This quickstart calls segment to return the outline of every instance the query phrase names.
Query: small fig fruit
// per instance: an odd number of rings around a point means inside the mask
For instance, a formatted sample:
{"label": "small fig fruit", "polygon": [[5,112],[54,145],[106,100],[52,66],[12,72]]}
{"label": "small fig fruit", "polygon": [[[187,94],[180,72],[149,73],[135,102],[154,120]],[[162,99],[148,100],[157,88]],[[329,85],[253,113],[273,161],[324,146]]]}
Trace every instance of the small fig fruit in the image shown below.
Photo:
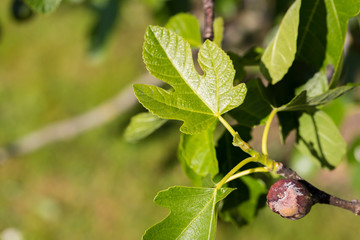
{"label": "small fig fruit", "polygon": [[273,212],[278,213],[282,217],[293,220],[299,219],[305,216],[310,210],[313,204],[312,200],[311,195],[305,186],[300,182],[296,180],[292,179],[281,179],[272,185],[267,195],[267,204]]}

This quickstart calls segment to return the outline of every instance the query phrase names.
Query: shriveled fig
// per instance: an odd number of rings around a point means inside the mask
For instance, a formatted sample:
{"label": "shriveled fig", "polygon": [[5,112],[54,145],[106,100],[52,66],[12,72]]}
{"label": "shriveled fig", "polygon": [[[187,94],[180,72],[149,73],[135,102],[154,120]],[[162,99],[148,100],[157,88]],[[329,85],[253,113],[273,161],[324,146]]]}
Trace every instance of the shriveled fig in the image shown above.
{"label": "shriveled fig", "polygon": [[293,179],[281,179],[272,185],[268,193],[267,198],[267,204],[273,212],[278,213],[282,217],[293,220],[299,219],[305,216],[310,210],[313,204],[311,196],[305,185],[298,181]]}

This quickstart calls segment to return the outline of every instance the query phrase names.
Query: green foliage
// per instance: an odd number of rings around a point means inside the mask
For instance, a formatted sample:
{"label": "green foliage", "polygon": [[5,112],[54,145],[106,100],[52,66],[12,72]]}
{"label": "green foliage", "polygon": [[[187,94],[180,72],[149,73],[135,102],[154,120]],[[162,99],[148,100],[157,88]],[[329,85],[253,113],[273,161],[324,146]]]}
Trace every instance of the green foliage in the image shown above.
{"label": "green foliage", "polygon": [[[169,19],[169,20],[165,26],[168,29],[176,33],[180,36],[184,38],[191,46],[191,47],[200,48],[202,44],[202,38],[200,32],[200,28],[199,21],[193,15],[185,13],[179,13]],[[213,25],[214,31],[214,42],[221,48],[221,43],[223,39],[224,23],[222,17],[217,17],[214,21]]]}
{"label": "green foliage", "polygon": [[125,131],[124,136],[127,141],[132,142],[140,140],[146,137],[162,126],[162,125],[166,123],[166,120],[160,118],[150,113],[140,113],[135,116],[131,118],[131,122],[130,123],[127,127]]}
{"label": "green foliage", "polygon": [[222,43],[223,38],[224,26],[224,22],[222,18],[221,17],[217,17],[214,21],[213,27],[214,33],[214,43],[216,43],[220,48]]}
{"label": "green foliage", "polygon": [[[218,199],[223,199],[220,215],[223,219],[240,225],[252,222],[258,211],[264,204],[264,198],[266,187],[263,181],[252,177],[236,178],[254,171],[272,171],[260,166],[267,165],[259,156],[264,156],[267,160],[266,137],[262,139],[263,155],[247,146],[251,130],[255,126],[267,123],[263,135],[267,137],[268,129],[273,117],[277,112],[284,140],[293,129],[297,131],[297,149],[303,154],[319,162],[322,167],[333,169],[340,163],[346,152],[346,145],[337,127],[329,116],[318,108],[329,103],[355,87],[351,85],[336,87],[334,83],[339,72],[345,36],[333,33],[330,27],[335,22],[341,30],[356,10],[341,12],[338,2],[320,0],[311,2],[296,0],[285,15],[273,40],[265,50],[258,47],[252,48],[242,56],[232,53],[226,54],[220,49],[223,35],[223,20],[218,18],[214,23],[214,42],[208,40],[201,44],[201,40],[198,21],[189,14],[181,14],[174,16],[164,28],[151,26],[146,31],[143,52],[143,58],[147,68],[151,74],[169,85],[164,88],[146,85],[134,84],[134,91],[141,104],[151,112],[161,118],[180,120],[184,122],[180,129],[182,133],[177,154],[186,174],[197,188],[174,187],[159,193],[155,200],[159,205],[170,208],[171,214],[164,220],[147,231],[143,239],[188,239],[213,239],[216,220],[217,189],[224,191],[223,185],[227,184],[232,189],[238,189],[227,198],[227,193]],[[265,87],[260,79],[246,79],[246,66],[259,66],[270,83]],[[231,134],[233,139],[227,134],[220,135],[218,142],[213,140],[218,119]],[[199,47],[198,62],[204,74],[200,76],[194,65],[190,46]],[[213,189],[204,185],[205,178],[214,179],[222,178]],[[236,122],[234,128],[220,116],[228,112]],[[232,141],[241,148],[235,151],[231,145]],[[358,7],[355,2],[348,2],[349,6]],[[253,158],[259,159],[249,165]],[[202,219],[203,223],[199,223],[198,217]],[[192,231],[195,227],[201,231]],[[197,196],[204,193],[204,198]],[[329,34],[335,38],[330,40]],[[209,204],[214,206],[209,210]]]}
{"label": "green foliage", "polygon": [[193,134],[198,133],[210,127],[217,119],[217,117],[238,106],[243,102],[246,92],[246,88],[243,83],[233,87],[233,81],[235,72],[230,58],[215,44],[210,41],[206,41],[200,49],[199,54],[199,63],[205,74],[200,76],[195,69],[192,58],[190,46],[183,38],[164,28],[152,26],[146,30],[143,57],[147,68],[152,75],[172,86],[174,91],[168,91],[158,87],[138,84],[134,84],[134,90],[137,97],[141,103],[153,113],[161,118],[182,120],[184,123],[180,130],[187,134]]}
{"label": "green foliage", "polygon": [[320,162],[321,166],[331,169],[339,165],[339,164],[345,155],[346,151],[346,143],[343,139],[337,127],[329,116],[325,113],[321,111],[318,111],[311,115],[307,114],[303,114],[299,120],[300,125],[298,132],[298,141],[297,148],[303,153],[307,155],[307,156]]}
{"label": "green foliage", "polygon": [[358,1],[338,1],[330,0],[326,1],[320,0],[315,1],[303,1],[301,5],[300,14],[300,21],[298,33],[296,60],[299,63],[294,66],[293,71],[305,78],[312,75],[317,72],[325,72],[328,65],[333,65],[335,73],[330,84],[332,87],[336,86],[338,71],[341,71],[342,54],[345,38],[347,25],[349,18],[356,15],[360,10]]}
{"label": "green foliage", "polygon": [[[293,129],[297,130],[299,126],[299,118],[302,111],[314,111],[316,106],[320,105],[332,100],[342,94],[341,91],[346,89],[346,86],[333,91],[328,88],[335,88],[341,71],[342,57],[346,28],[349,18],[360,11],[359,3],[355,1],[329,1],[318,0],[316,1],[302,1],[298,15],[299,21],[297,31],[287,31],[286,35],[288,39],[296,39],[296,53],[291,65],[287,63],[282,65],[276,65],[277,61],[271,61],[266,51],[263,56],[262,60],[266,59],[270,61],[261,64],[263,72],[271,81],[272,79],[271,72],[263,67],[274,65],[279,66],[275,72],[282,74],[274,80],[279,80],[275,85],[272,80],[264,94],[267,99],[273,106],[278,107],[283,111],[288,106],[287,110],[298,111],[293,113],[278,113],[283,138],[284,140]],[[276,36],[279,36],[284,30],[283,26],[291,25],[294,20],[285,16],[283,20]],[[271,47],[277,46],[272,43],[281,38],[275,38],[267,49],[269,53]],[[285,15],[290,16],[293,11],[291,7]],[[333,71],[335,74],[328,74],[328,71]],[[281,54],[275,54],[272,56],[281,56]]]}
{"label": "green foliage", "polygon": [[247,96],[244,101],[243,104],[231,111],[230,114],[233,118],[237,120],[238,124],[245,126],[251,127],[259,125],[264,124],[267,117],[270,113],[272,108],[262,95],[260,88],[262,87],[261,80],[257,79],[249,80],[246,84],[248,92],[247,91]]}
{"label": "green foliage", "polygon": [[170,215],[162,221],[146,231],[143,237],[144,240],[162,239],[166,240],[177,239],[193,239],[206,240],[214,239],[215,235],[218,202],[225,198],[234,189],[226,188],[221,189],[213,188],[206,188],[184,187],[178,186],[180,187],[172,187],[164,191],[159,192],[154,201],[159,205],[170,209],[171,211]]}
{"label": "green foliage", "polygon": [[40,13],[49,13],[55,10],[58,6],[62,0],[25,0],[26,3],[37,12]]}
{"label": "green foliage", "polygon": [[[228,183],[228,187],[236,189],[234,192],[224,199],[219,215],[224,221],[231,222],[239,226],[251,223],[255,218],[260,208],[261,208],[265,205],[264,196],[266,192],[266,187],[263,180],[251,177],[244,177],[237,179]],[[229,133],[225,133],[218,141],[216,148],[216,152],[218,157],[220,171],[219,175],[224,175],[244,159],[248,157],[248,155],[238,148],[234,148],[232,145],[232,137]],[[241,135],[244,141],[249,142],[251,139],[251,127],[235,126],[235,130]],[[251,168],[251,165],[247,167]]]}
{"label": "green foliage", "polygon": [[202,43],[201,39],[199,22],[198,21],[193,15],[184,13],[180,13],[172,17],[168,22],[165,27],[181,36],[188,42],[189,42],[192,47],[200,47]]}
{"label": "green foliage", "polygon": [[322,94],[312,97],[308,97],[307,95],[307,91],[302,92],[293,99],[287,104],[284,106],[279,108],[280,111],[309,111],[314,110],[316,106],[319,106],[327,103],[334,100],[355,87],[355,85],[350,85],[346,86],[343,86],[332,89]]}
{"label": "green foliage", "polygon": [[214,177],[218,172],[218,162],[216,157],[215,146],[213,137],[215,128],[215,124],[206,130],[197,134],[193,135],[182,134],[179,145],[178,154],[179,160],[186,165],[184,168],[189,168],[197,175],[193,176],[191,172],[187,172],[187,174],[194,183],[210,174]]}
{"label": "green foliage", "polygon": [[[248,66],[258,66],[263,53],[260,47],[251,48],[243,57],[230,53],[231,63],[221,49],[223,26],[222,18],[214,21],[215,40],[203,44],[199,59],[205,75],[198,74],[190,60],[192,53],[182,39],[160,28],[152,27],[147,39],[151,54],[144,54],[149,70],[171,86],[164,89],[140,86],[148,90],[156,89],[155,94],[143,100],[145,105],[149,99],[153,101],[157,90],[165,94],[161,102],[147,107],[161,116],[163,110],[168,112],[165,118],[188,121],[188,134],[182,134],[178,152],[179,159],[189,177],[200,188],[174,187],[160,193],[155,200],[159,205],[170,208],[171,214],[163,221],[147,231],[144,239],[166,239],[172,238],[205,239],[214,239],[217,213],[225,220],[233,222],[239,225],[253,221],[259,209],[264,203],[265,183],[261,180],[247,176],[227,183],[228,188],[213,189],[203,182],[204,177],[219,179],[248,155],[238,148],[232,146],[232,137],[228,134],[220,135],[221,129],[216,129],[218,115],[229,112],[233,126],[245,142],[249,141],[252,127],[267,122],[270,111],[276,107],[279,111],[280,127],[288,132],[293,129],[297,130],[299,150],[319,162],[325,167],[332,168],[339,164],[346,147],[335,124],[318,108],[332,101],[353,88],[352,86],[336,87],[343,60],[342,53],[348,18],[359,13],[360,1],[316,0],[302,1],[298,14],[298,28],[287,31],[288,39],[283,40],[284,26],[291,25],[290,18],[284,18],[277,34],[277,41],[296,43],[296,51],[283,51],[285,45],[275,44],[267,47],[263,60],[272,68],[269,88],[265,88],[260,80],[247,75]],[[25,235],[35,239],[48,239],[58,235],[76,238],[112,239],[113,224],[120,225],[121,238],[130,239],[139,232],[137,228],[145,229],[141,222],[135,227],[132,220],[153,217],[152,209],[141,201],[144,195],[152,194],[155,186],[159,184],[163,186],[177,178],[178,174],[166,169],[166,177],[152,179],[154,175],[144,172],[134,175],[134,162],[137,170],[164,163],[160,158],[172,151],[172,159],[177,135],[173,134],[137,145],[128,144],[111,137],[119,126],[117,121],[110,129],[98,130],[77,140],[76,149],[71,146],[75,142],[60,144],[60,152],[53,146],[30,157],[25,156],[26,168],[15,162],[4,166],[1,184],[1,204],[4,210],[0,217],[5,227],[21,224]],[[43,46],[52,46],[51,39],[45,39],[40,33],[50,31],[57,23],[49,15],[46,20],[51,22],[52,28],[43,30],[44,21],[35,21],[41,31],[13,39],[1,42],[4,50],[3,73],[4,81],[0,88],[4,101],[1,121],[7,127],[3,129],[3,142],[12,139],[53,118],[64,118],[83,111],[84,103],[89,107],[116,92],[119,82],[106,80],[116,72],[121,72],[121,79],[131,80],[139,73],[138,65],[129,63],[137,48],[126,42],[120,44],[115,56],[126,56],[125,61],[117,58],[105,68],[113,70],[99,76],[91,71],[79,72],[79,63],[67,59],[81,59],[75,52],[84,44],[64,37],[64,48],[39,50]],[[101,0],[94,12],[97,18],[91,35],[93,51],[99,51],[115,25],[121,0]],[[136,141],[147,136],[163,125],[167,121],[151,113],[141,113],[133,118],[125,134],[127,140]],[[166,27],[184,38],[193,48],[202,46],[198,20],[188,14],[179,14]],[[359,139],[349,147],[348,157],[353,165],[355,186],[360,190]],[[48,13],[54,10],[61,1],[25,1],[39,13]],[[44,61],[45,73],[35,74],[34,56],[44,56],[45,60],[50,56],[57,56],[57,61]],[[6,76],[15,76],[24,71],[10,72],[13,65],[14,69],[27,70],[26,82],[19,77],[16,87],[23,90],[11,91],[11,84]],[[127,182],[131,193],[131,201],[120,205],[124,190],[113,186],[111,183]],[[277,228],[266,214],[257,223],[257,232]],[[70,26],[74,23],[86,24],[90,15],[81,10],[82,17],[61,21],[64,26]],[[82,94],[85,99],[75,99],[78,84],[87,89],[97,89],[96,93]],[[235,13],[239,0],[216,1],[219,6],[232,2],[227,12]],[[78,82],[65,83],[57,80],[59,72],[65,72]],[[209,123],[195,113],[200,107],[210,116]],[[54,183],[65,187],[68,191],[58,196],[53,187]],[[128,29],[126,39],[138,39],[136,29]],[[325,71],[329,67],[334,68],[335,74],[329,80]],[[31,47],[21,48],[21,38],[33,43]],[[219,101],[213,99],[215,89],[223,93]],[[275,62],[266,62],[273,48]],[[146,1],[154,5],[165,5],[165,1]],[[284,52],[290,61],[281,62],[280,56]],[[75,36],[81,29],[75,27],[69,35]],[[133,233],[124,236],[125,229],[133,227]],[[247,95],[242,104],[245,93],[245,86],[236,84],[240,82],[246,83]],[[2,20],[3,29],[11,29],[8,23]],[[60,98],[64,105],[53,106]],[[191,127],[198,122],[201,126],[195,130]],[[23,124],[18,120],[25,116],[27,121]],[[227,69],[217,76],[218,69]],[[62,112],[70,107],[72,113]],[[86,159],[86,164],[75,160]],[[291,226],[282,221],[280,226]],[[228,239],[236,238],[229,233]],[[72,70],[66,63],[76,67]],[[28,32],[26,27],[19,32]],[[195,98],[198,104],[191,105]],[[251,239],[251,234],[242,234]],[[149,55],[158,60],[151,61]],[[109,81],[100,83],[96,79]],[[9,36],[16,36],[12,30]],[[10,48],[10,42],[17,48]],[[233,64],[236,72],[233,78]],[[93,192],[100,193],[93,198]],[[62,51],[67,55],[61,58]],[[23,201],[24,195],[29,201]],[[16,211],[19,207],[25,211]],[[41,107],[34,111],[36,105]],[[336,113],[339,108],[331,110]]]}
{"label": "green foliage", "polygon": [[299,15],[301,0],[296,0],[292,6],[288,10],[281,23],[277,33],[271,43],[267,47],[262,57],[263,73],[267,76],[269,81],[274,84],[280,81],[288,71],[292,63],[295,58],[296,50],[296,42],[298,34],[297,30],[299,23]]}
{"label": "green foliage", "polygon": [[[345,40],[349,18],[356,16],[360,11],[360,2],[356,0],[345,1],[333,0],[325,1],[327,16],[326,14],[327,29],[328,29],[326,37],[326,53],[322,68],[325,69],[328,64],[332,64],[334,66],[335,72],[334,76],[330,85],[333,87],[338,83],[338,78],[340,75],[342,64],[342,60],[343,54],[342,52]],[[311,35],[312,29],[309,29],[309,35]]]}
{"label": "green foliage", "polygon": [[240,181],[243,183],[237,185],[237,191],[236,191],[224,200],[224,204],[220,212],[220,217],[226,221],[235,223],[235,224],[240,226],[246,224],[248,224],[252,222],[256,216],[260,206],[264,206],[265,202],[263,197],[267,194],[267,188],[263,181],[249,176],[243,176]]}
{"label": "green foliage", "polygon": [[311,97],[323,94],[324,93],[328,90],[328,79],[325,73],[326,72],[317,72],[313,77],[308,80],[305,84],[297,88],[296,88],[295,92],[297,95],[302,92],[305,91],[306,91],[306,95],[309,97]]}

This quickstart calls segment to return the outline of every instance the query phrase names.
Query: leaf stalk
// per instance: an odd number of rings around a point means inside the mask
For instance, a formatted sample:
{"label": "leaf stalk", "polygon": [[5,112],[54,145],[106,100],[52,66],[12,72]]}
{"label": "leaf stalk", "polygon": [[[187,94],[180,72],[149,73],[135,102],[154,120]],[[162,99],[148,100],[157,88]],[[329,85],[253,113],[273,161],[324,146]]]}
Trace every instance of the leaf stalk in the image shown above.
{"label": "leaf stalk", "polygon": [[267,141],[270,128],[272,121],[278,111],[277,107],[276,109],[275,107],[271,112],[266,122],[266,124],[263,132],[262,141],[262,153],[267,156],[268,156],[267,145]]}
{"label": "leaf stalk", "polygon": [[238,164],[232,169],[223,177],[221,181],[216,184],[216,188],[219,189],[227,182],[228,182],[228,179],[232,177],[239,169],[248,163],[253,162],[256,160],[256,157],[250,157],[245,159]]}
{"label": "leaf stalk", "polygon": [[[233,145],[241,148],[244,152],[248,153],[251,157],[245,159],[238,164],[224,176],[224,178],[215,186],[219,189],[227,182],[239,177],[245,175],[252,173],[251,171],[274,172],[276,172],[279,166],[279,163],[271,159],[269,159],[267,155],[261,154],[253,149],[251,147],[248,143],[241,139],[239,135],[231,126],[222,116],[218,116],[219,120],[230,133],[233,137]],[[257,168],[246,170],[237,174],[235,174],[240,168],[250,162],[257,162],[262,164],[266,167]],[[272,111],[272,119],[277,111],[277,109]]]}
{"label": "leaf stalk", "polygon": [[233,137],[233,145],[236,146],[240,147],[243,151],[249,154],[250,156],[255,157],[259,157],[259,153],[252,149],[250,145],[248,143],[241,139],[240,135],[234,130],[231,126],[222,116],[218,116],[218,118],[219,120],[230,133]]}
{"label": "leaf stalk", "polygon": [[241,177],[252,173],[261,172],[269,172],[269,169],[265,167],[256,167],[258,168],[254,168],[245,170],[233,175],[227,179],[226,183]]}

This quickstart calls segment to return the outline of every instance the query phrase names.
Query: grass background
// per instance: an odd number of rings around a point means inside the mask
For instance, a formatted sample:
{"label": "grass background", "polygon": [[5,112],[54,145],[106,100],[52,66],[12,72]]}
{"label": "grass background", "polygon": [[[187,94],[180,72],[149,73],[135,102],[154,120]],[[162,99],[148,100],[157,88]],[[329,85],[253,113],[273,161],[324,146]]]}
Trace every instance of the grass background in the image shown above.
{"label": "grass background", "polygon": [[[169,124],[150,138],[135,144],[125,142],[122,135],[130,116],[142,108],[138,106],[107,124],[96,128],[73,139],[52,144],[35,152],[13,159],[0,166],[0,233],[7,228],[17,228],[27,240],[117,239],[122,240],[140,239],[146,229],[166,216],[169,211],[155,205],[152,200],[158,191],[173,185],[190,185],[176,159],[176,147],[179,137],[177,126]],[[146,71],[141,60],[143,36],[146,26],[156,22],[148,10],[140,1],[126,1],[122,17],[118,22],[106,49],[106,57],[100,62],[88,55],[89,29],[94,21],[93,13],[85,8],[65,5],[51,15],[37,16],[25,23],[18,23],[11,18],[10,1],[0,1],[0,19],[2,30],[0,42],[0,144],[3,145],[47,124],[74,116],[92,108],[103,101],[113,96]],[[358,239],[360,232],[360,218],[346,211],[326,206],[315,206],[309,215],[298,221],[290,221],[281,218],[264,208],[253,223],[240,229],[219,221],[217,239],[330,239]],[[331,174],[331,179],[326,172],[319,173],[313,182],[330,192],[351,199],[360,197],[351,187],[347,166],[343,165]]]}

